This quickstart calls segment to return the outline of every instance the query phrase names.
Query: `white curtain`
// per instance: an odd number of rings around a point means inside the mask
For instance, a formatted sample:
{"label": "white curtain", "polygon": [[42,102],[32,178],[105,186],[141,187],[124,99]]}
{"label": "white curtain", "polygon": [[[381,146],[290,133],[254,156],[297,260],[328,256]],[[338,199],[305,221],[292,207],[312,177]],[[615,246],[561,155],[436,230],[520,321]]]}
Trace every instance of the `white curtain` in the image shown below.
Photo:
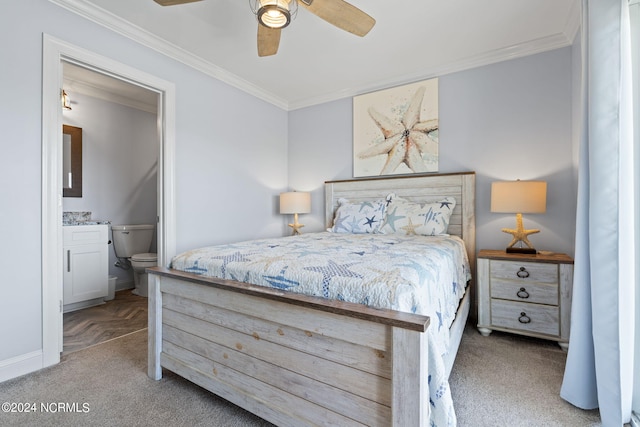
{"label": "white curtain", "polygon": [[628,0],[583,0],[582,47],[582,101],[583,105],[578,178],[578,196],[573,296],[570,343],[561,396],[574,405],[586,409],[599,408],[603,426],[621,426],[630,420],[633,389],[633,369],[636,269],[635,262],[636,241],[635,216],[637,191],[634,187],[634,161],[630,39]]}
{"label": "white curtain", "polygon": [[[633,87],[634,97],[634,145],[636,148],[634,165],[635,171],[636,195],[640,189],[640,0],[630,0],[631,30],[632,60]],[[636,270],[636,320],[635,343],[634,384],[632,408],[632,420],[635,420],[635,425],[640,427],[640,325],[640,282],[640,273]],[[636,233],[636,266],[640,265],[640,233]],[[636,213],[640,212],[640,197],[636,196]],[[640,229],[640,215],[636,215],[636,230]]]}

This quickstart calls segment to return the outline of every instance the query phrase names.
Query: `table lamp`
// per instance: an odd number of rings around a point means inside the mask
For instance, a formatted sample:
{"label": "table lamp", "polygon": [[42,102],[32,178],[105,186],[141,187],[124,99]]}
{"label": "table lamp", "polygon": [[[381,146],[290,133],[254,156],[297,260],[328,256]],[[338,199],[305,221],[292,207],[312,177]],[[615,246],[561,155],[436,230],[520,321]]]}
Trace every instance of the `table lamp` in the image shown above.
{"label": "table lamp", "polygon": [[305,225],[298,223],[298,214],[310,213],[310,193],[306,192],[286,192],[280,194],[280,214],[294,214],[294,221],[292,224],[288,224],[293,230],[293,235],[301,234],[300,229]]}
{"label": "table lamp", "polygon": [[[528,235],[538,233],[539,229],[524,230],[522,216],[523,213],[544,213],[546,210],[546,182],[542,181],[518,181],[501,181],[492,183],[491,192],[491,212],[504,213],[516,213],[516,229],[503,228],[502,231],[513,235],[513,238],[506,249],[507,253],[520,253],[535,254],[536,250],[528,239]],[[513,247],[517,242],[521,242],[519,247]],[[526,243],[527,247],[522,247],[522,242]]]}

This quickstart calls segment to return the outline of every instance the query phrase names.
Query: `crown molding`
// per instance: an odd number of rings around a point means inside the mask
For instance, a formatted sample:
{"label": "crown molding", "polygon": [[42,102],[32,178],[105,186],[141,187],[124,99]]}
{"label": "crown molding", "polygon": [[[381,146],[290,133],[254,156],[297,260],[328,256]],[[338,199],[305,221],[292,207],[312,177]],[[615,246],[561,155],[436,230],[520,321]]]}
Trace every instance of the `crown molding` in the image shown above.
{"label": "crown molding", "polygon": [[140,44],[154,50],[234,87],[287,111],[288,107],[286,100],[276,96],[226,70],[199,57],[174,44],[151,33],[97,6],[81,0],[48,0],[55,4],[117,33],[135,41]]}
{"label": "crown molding", "polygon": [[576,0],[572,4],[568,18],[566,23],[564,32],[569,40],[573,43],[579,32],[582,24],[582,3]]}
{"label": "crown molding", "polygon": [[284,110],[289,111],[329,102],[385,88],[404,84],[423,79],[449,74],[564,47],[571,45],[580,27],[580,2],[575,1],[563,32],[534,40],[489,51],[457,61],[423,70],[417,73],[403,75],[382,81],[345,89],[310,98],[288,101],[249,82],[228,71],[189,52],[103,9],[82,0],[48,0],[51,2],[169,57]]}
{"label": "crown molding", "polygon": [[391,87],[402,85],[422,80],[463,71],[512,59],[519,58],[569,46],[573,43],[564,32],[558,34],[486,52],[457,61],[422,70],[420,72],[399,76],[386,80],[338,91],[313,98],[297,100],[289,103],[289,110],[293,110],[333,101]]}

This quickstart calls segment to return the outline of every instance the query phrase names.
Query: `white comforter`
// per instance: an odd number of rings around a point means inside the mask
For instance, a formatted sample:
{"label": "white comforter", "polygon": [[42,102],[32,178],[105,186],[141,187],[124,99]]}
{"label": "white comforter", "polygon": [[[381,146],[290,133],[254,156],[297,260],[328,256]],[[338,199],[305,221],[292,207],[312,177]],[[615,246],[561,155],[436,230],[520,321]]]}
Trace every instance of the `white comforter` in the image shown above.
{"label": "white comforter", "polygon": [[228,279],[310,295],[364,304],[369,306],[428,315],[432,320],[428,330],[429,379],[431,416],[432,425],[441,427],[455,425],[456,419],[442,357],[448,352],[449,329],[470,277],[469,263],[462,240],[454,236],[415,236],[360,234],[344,234],[321,232],[283,238],[266,239],[202,248],[186,252],[173,258],[170,268],[202,275]]}

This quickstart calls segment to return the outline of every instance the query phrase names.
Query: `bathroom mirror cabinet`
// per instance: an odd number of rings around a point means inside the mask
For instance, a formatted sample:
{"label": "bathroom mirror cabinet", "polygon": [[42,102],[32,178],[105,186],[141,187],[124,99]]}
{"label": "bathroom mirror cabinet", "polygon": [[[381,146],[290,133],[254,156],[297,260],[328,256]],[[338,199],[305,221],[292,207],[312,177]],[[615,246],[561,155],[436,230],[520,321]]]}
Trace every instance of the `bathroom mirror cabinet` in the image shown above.
{"label": "bathroom mirror cabinet", "polygon": [[67,125],[63,125],[63,197],[82,197],[82,128]]}

